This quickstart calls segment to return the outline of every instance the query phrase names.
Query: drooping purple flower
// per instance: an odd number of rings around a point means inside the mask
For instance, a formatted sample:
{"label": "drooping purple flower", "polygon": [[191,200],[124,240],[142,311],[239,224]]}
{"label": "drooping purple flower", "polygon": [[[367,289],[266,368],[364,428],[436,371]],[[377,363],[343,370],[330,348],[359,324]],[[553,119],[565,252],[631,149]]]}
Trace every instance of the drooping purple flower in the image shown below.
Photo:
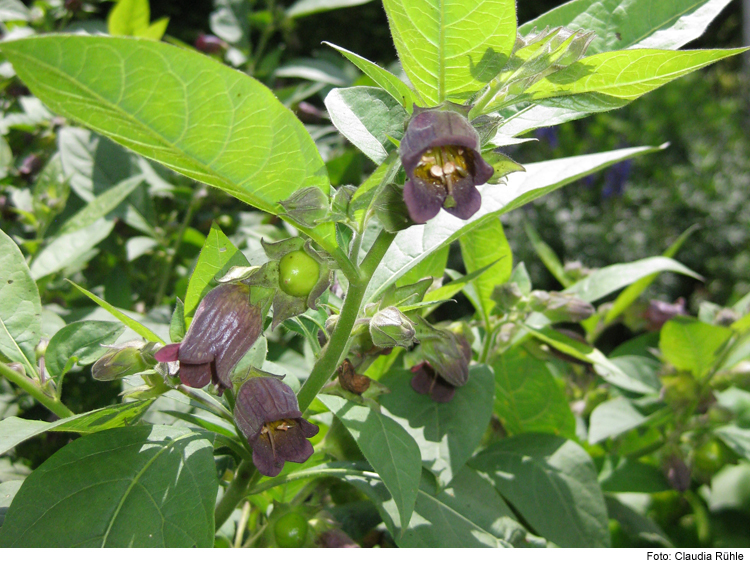
{"label": "drooping purple flower", "polygon": [[413,376],[411,382],[412,387],[417,393],[430,395],[434,401],[442,403],[449,402],[453,397],[457,388],[464,386],[468,382],[469,372],[469,363],[471,359],[471,348],[467,340],[462,336],[447,332],[450,336],[444,340],[440,340],[431,345],[423,343],[423,354],[428,359],[412,368]]}
{"label": "drooping purple flower", "polygon": [[647,330],[658,331],[669,320],[674,317],[680,315],[686,315],[687,311],[685,307],[685,299],[680,296],[674,303],[670,303],[657,300],[651,300],[648,308],[644,315],[647,320]]}
{"label": "drooping purple flower", "polygon": [[242,284],[222,284],[209,292],[203,299],[197,309],[192,322],[182,342],[165,346],[153,356],[160,362],[180,362],[179,377],[183,384],[196,388],[203,388],[212,381],[217,385],[219,394],[232,386],[230,376],[232,370],[258,338],[262,330],[261,308],[250,303],[250,288]]}
{"label": "drooping purple flower", "polygon": [[249,380],[243,384],[238,393],[234,411],[234,415],[237,426],[247,439],[253,450],[253,463],[262,474],[271,477],[277,476],[283,468],[285,461],[303,463],[315,452],[309,440],[318,433],[319,427],[303,419],[296,397],[291,388],[276,378],[268,377],[258,377]]}
{"label": "drooping purple flower", "polygon": [[404,200],[411,218],[415,223],[422,224],[435,217],[442,208],[454,216],[466,220],[480,209],[481,197],[476,187],[487,182],[495,171],[481,156],[479,135],[464,116],[455,111],[431,109],[425,110],[417,108],[400,144],[399,154],[409,179],[404,187]]}

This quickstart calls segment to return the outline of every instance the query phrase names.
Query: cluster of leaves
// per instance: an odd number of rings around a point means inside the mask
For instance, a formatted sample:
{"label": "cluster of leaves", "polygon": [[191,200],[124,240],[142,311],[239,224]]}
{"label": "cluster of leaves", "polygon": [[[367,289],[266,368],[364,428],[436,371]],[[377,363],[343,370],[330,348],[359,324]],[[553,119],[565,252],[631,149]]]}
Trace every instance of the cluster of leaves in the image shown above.
{"label": "cluster of leaves", "polygon": [[[660,272],[698,275],[672,258],[689,231],[662,255],[592,271],[566,269],[531,227],[528,236],[564,288],[563,293],[534,290],[525,266],[514,261],[499,217],[591,173],[659,149],[640,147],[518,165],[498,150],[529,131],[620,107],[661,85],[741,50],[676,51],[700,34],[726,1],[681,2],[631,1],[622,23],[610,19],[620,1],[574,0],[518,28],[514,0],[476,0],[447,7],[433,0],[384,0],[404,77],[337,46],[336,50],[365,74],[360,82],[316,61],[276,66],[267,42],[284,22],[321,9],[359,3],[300,1],[283,14],[250,9],[247,2],[218,0],[210,22],[217,38],[200,37],[195,45],[213,58],[159,41],[167,22],[151,22],[145,1],[120,0],[108,14],[108,35],[37,35],[22,24],[33,18],[21,3],[7,2],[5,56],[4,214],[0,243],[0,453],[21,454],[21,443],[49,432],[81,435],[29,472],[14,459],[0,459],[0,546],[390,545],[409,546],[605,546],[624,543],[725,545],[750,539],[733,525],[747,520],[746,485],[750,455],[747,424],[750,299],[746,296],[729,309],[705,305],[698,319],[656,305],[647,332],[606,356],[595,345],[602,332],[619,322]],[[462,141],[428,144],[416,156],[446,145],[451,161],[432,171],[444,210],[421,226],[403,200],[425,175],[407,161],[410,122],[427,106],[461,126]],[[455,218],[443,169],[480,156],[494,168],[494,177],[480,179],[481,205]],[[88,377],[120,382],[127,402],[71,403],[72,380]],[[321,94],[333,127],[304,126],[288,108]],[[248,206],[213,224],[197,215],[202,205],[220,209],[225,192]],[[365,180],[342,186],[342,167],[361,154],[377,165]],[[470,300],[474,313],[448,325],[435,320],[459,293]],[[48,5],[41,31],[66,27],[75,5]],[[50,420],[16,416],[29,398],[56,416]],[[297,425],[312,439],[289,451],[279,439]],[[465,275],[446,267],[453,243],[460,249]],[[357,148],[337,157],[335,129]],[[187,366],[197,366],[209,380],[192,381]],[[220,58],[268,82],[269,86],[219,62]],[[94,310],[75,305],[80,294],[99,305]],[[278,77],[304,81],[276,87]],[[438,381],[450,394],[431,394]],[[85,127],[71,126],[49,109]],[[170,291],[173,272],[183,278]]]}

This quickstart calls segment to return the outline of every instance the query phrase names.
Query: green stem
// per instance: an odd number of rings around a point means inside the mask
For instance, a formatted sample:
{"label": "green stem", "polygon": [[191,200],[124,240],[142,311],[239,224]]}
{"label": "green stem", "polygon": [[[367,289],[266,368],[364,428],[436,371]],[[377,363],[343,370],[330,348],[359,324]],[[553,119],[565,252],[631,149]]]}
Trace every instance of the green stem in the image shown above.
{"label": "green stem", "polygon": [[34,381],[14,370],[4,363],[0,362],[0,376],[4,377],[15,384],[60,418],[65,418],[76,415],[71,410],[64,405],[61,401],[48,396],[38,387]]}
{"label": "green stem", "polygon": [[244,459],[236,469],[234,477],[228,486],[221,499],[217,504],[215,510],[215,529],[218,530],[227,520],[245,495],[252,479],[257,477],[257,471],[252,463]]}
{"label": "green stem", "polygon": [[202,405],[206,410],[223,419],[233,424],[234,420],[232,413],[227,410],[222,404],[214,399],[206,393],[202,393],[197,389],[189,387],[181,383],[176,389],[184,395]]}
{"label": "green stem", "polygon": [[312,402],[320,390],[331,378],[340,363],[355,323],[368,285],[377,267],[396,235],[383,230],[375,241],[360,267],[359,279],[356,283],[351,281],[338,321],[329,341],[298,395],[300,409],[303,413]]}

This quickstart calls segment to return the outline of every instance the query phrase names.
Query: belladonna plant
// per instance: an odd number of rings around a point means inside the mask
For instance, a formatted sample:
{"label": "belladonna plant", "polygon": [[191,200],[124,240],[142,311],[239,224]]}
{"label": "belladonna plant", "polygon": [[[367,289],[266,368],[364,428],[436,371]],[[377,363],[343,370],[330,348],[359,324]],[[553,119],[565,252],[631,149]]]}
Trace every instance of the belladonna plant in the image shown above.
{"label": "belladonna plant", "polygon": [[181,343],[167,345],[154,355],[158,362],[179,362],[179,377],[183,384],[195,388],[203,388],[213,381],[217,385],[219,394],[231,387],[231,371],[258,338],[262,329],[261,307],[249,303],[250,288],[242,284],[223,284],[210,291],[201,302],[184,339]]}
{"label": "belladonna plant", "polygon": [[476,187],[485,183],[492,177],[494,170],[482,157],[479,150],[480,142],[479,135],[464,116],[452,110],[422,109],[416,106],[416,112],[410,122],[400,146],[399,153],[409,179],[404,186],[404,200],[411,218],[415,223],[422,224],[435,217],[442,208],[454,216],[466,220],[478,211],[481,205],[481,197]]}

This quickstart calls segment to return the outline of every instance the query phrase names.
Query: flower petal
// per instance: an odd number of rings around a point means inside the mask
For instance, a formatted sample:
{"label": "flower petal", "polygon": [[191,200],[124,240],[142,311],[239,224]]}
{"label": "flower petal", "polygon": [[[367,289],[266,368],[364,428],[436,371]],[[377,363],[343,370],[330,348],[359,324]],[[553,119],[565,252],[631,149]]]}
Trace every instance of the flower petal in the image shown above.
{"label": "flower petal", "polygon": [[173,343],[165,346],[158,351],[154,354],[154,358],[159,362],[167,363],[170,362],[174,362],[178,360],[178,355],[181,344],[179,343]]}
{"label": "flower petal", "polygon": [[306,439],[300,426],[290,426],[286,431],[279,430],[273,431],[275,448],[277,457],[282,458],[287,461],[301,463],[307,461],[314,451],[312,444]]}
{"label": "flower petal", "polygon": [[461,219],[466,220],[475,214],[481,208],[481,196],[471,178],[468,176],[459,180],[453,184],[451,195],[455,201],[455,205],[450,207],[443,207],[447,212]]}
{"label": "flower petal", "polygon": [[210,384],[212,372],[210,363],[198,364],[190,364],[181,362],[179,376],[182,383],[190,387],[197,388],[202,388]]}
{"label": "flower petal", "polygon": [[403,192],[403,197],[409,213],[410,218],[417,224],[423,224],[436,216],[439,212],[442,206],[446,196],[446,192],[443,186],[436,185],[418,178],[413,178],[406,182]]}
{"label": "flower petal", "polygon": [[252,457],[254,464],[258,470],[262,474],[266,476],[273,477],[277,476],[282,471],[284,464],[284,460],[278,457],[278,452],[274,459],[274,450],[271,445],[270,440],[266,434],[261,434],[252,445],[253,451]]}
{"label": "flower petal", "polygon": [[279,380],[271,377],[261,377],[250,379],[242,385],[237,395],[234,412],[234,416],[238,427],[251,443],[255,441],[262,427],[266,423],[284,419],[296,419],[302,416],[298,404],[297,399],[291,388]]}

